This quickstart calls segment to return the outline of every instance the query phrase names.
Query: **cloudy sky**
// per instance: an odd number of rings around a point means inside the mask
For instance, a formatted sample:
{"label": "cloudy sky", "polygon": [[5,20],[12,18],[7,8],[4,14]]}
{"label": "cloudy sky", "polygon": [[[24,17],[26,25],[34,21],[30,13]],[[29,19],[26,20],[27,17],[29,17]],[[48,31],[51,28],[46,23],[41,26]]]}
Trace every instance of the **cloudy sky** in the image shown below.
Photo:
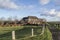
{"label": "cloudy sky", "polygon": [[60,21],[60,0],[0,0],[0,19],[1,17],[5,17],[5,18],[17,16],[19,18],[20,18],[27,16],[36,16],[40,18],[44,18],[48,20],[46,21]]}

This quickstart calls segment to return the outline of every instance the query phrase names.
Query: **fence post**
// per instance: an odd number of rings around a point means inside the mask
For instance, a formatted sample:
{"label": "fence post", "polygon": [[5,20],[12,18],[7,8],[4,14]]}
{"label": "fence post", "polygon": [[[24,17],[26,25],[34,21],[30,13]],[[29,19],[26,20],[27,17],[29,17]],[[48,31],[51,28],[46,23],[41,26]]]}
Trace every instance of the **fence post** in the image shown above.
{"label": "fence post", "polygon": [[12,40],[15,40],[15,31],[12,31]]}
{"label": "fence post", "polygon": [[34,35],[33,28],[32,29],[32,37]]}

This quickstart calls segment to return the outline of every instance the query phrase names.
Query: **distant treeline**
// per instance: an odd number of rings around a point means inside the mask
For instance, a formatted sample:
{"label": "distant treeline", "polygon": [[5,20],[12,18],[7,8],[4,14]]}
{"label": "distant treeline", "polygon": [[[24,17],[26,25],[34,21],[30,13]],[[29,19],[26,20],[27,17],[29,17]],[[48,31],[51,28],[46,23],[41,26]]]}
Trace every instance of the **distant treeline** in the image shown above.
{"label": "distant treeline", "polygon": [[4,18],[1,18],[0,21],[0,26],[5,27],[3,26],[8,26],[6,27],[11,26],[16,26],[27,25],[31,24],[34,25],[39,25],[45,23],[47,21],[44,19],[38,18],[35,16],[27,16],[29,17],[25,17],[20,20],[16,19],[18,18],[16,16],[14,20],[11,19],[13,18],[8,18],[8,20],[4,20]]}

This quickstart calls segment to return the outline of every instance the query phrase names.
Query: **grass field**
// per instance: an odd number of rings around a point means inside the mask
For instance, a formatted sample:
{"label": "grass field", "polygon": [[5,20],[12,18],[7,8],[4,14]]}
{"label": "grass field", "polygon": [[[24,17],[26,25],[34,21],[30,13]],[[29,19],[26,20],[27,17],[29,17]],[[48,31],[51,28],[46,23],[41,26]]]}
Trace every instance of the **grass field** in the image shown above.
{"label": "grass field", "polygon": [[23,26],[19,27],[0,27],[0,40],[11,40],[12,39],[11,34],[12,36],[11,32],[14,30],[19,30],[23,28]]}
{"label": "grass field", "polygon": [[[46,28],[43,34],[43,35],[38,34],[38,35],[31,37],[29,37],[21,39],[22,40],[52,40],[52,35],[48,28]],[[19,38],[18,40],[20,40]]]}
{"label": "grass field", "polygon": [[[12,40],[11,34],[12,35],[11,33],[14,29],[16,33],[15,32],[16,35],[16,39],[20,39],[26,37],[31,36],[31,29],[33,28],[29,27],[26,27],[23,26],[19,27],[0,27],[0,40]],[[34,35],[37,35],[41,33],[41,29],[43,28],[40,27],[34,27]]]}
{"label": "grass field", "polygon": [[[12,40],[12,33],[10,33],[14,30],[15,30],[16,40],[42,40],[47,39],[48,40],[47,37],[51,37],[51,34],[47,28],[43,35],[40,35],[40,34],[42,31],[42,27],[34,26],[33,27],[34,31],[34,35],[37,35],[32,37],[31,34],[32,36],[31,31],[32,27],[31,26],[27,27],[29,26],[23,26],[19,27],[0,27],[0,40]],[[49,35],[47,34],[50,33]],[[47,32],[47,30],[48,30],[48,31]],[[47,36],[46,37],[46,35],[47,35]]]}

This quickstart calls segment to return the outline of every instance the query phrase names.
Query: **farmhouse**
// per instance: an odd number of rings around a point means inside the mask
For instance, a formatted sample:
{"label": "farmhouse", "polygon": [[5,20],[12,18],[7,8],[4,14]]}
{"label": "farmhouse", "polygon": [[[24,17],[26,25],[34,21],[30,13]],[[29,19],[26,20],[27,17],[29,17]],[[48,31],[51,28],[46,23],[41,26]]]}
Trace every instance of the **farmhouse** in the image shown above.
{"label": "farmhouse", "polygon": [[24,17],[21,21],[22,24],[39,24],[37,25],[44,23],[42,22],[46,22],[44,20],[46,19],[42,19],[35,17],[37,16],[27,16],[29,17]]}

